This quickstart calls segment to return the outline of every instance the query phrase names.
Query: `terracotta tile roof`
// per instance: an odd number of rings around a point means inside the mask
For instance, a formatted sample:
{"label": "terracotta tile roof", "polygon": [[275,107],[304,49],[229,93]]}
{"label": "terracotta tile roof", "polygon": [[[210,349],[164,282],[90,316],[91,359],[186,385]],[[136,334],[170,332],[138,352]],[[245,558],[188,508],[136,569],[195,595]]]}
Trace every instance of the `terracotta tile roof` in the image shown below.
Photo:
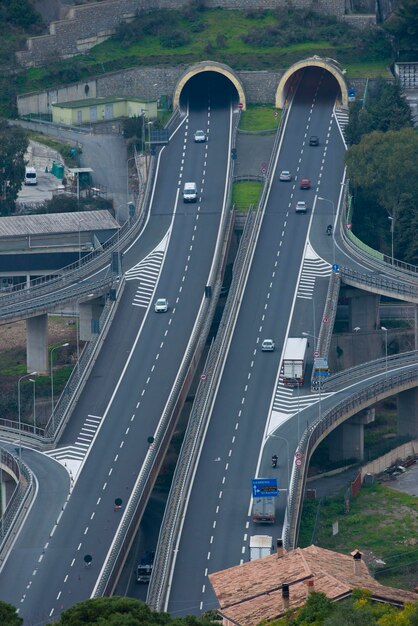
{"label": "terracotta tile roof", "polygon": [[[338,600],[349,595],[356,586],[371,590],[373,597],[387,602],[399,604],[416,601],[418,597],[414,593],[381,585],[371,577],[364,561],[360,560],[355,564],[353,557],[314,546],[302,549],[299,548],[278,558],[276,554],[208,575],[220,605],[220,613],[233,623],[245,626],[255,626],[262,620],[268,621],[278,617],[289,608],[295,608],[305,603],[308,593],[308,580],[313,581],[315,591],[323,591],[331,600]],[[289,583],[289,607],[284,607],[282,593],[283,583]]]}

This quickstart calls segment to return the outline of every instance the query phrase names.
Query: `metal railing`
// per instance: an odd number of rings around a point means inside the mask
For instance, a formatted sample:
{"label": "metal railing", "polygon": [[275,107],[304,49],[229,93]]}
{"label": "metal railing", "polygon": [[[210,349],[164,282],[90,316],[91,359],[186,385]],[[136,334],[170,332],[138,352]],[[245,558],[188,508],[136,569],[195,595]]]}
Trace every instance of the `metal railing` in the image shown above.
{"label": "metal railing", "polygon": [[149,166],[147,183],[144,192],[139,194],[139,202],[135,215],[128,219],[122,227],[98,249],[84,256],[79,260],[59,270],[59,274],[55,272],[32,280],[28,287],[26,283],[17,285],[0,292],[0,319],[9,319],[13,317],[28,315],[33,310],[44,311],[60,303],[91,292],[92,290],[105,291],[109,283],[114,279],[110,271],[106,277],[88,280],[90,276],[111,263],[112,254],[131,242],[138,234],[143,226],[155,176],[156,166],[155,158],[151,156]]}
{"label": "metal railing", "polygon": [[86,344],[54,408],[54,412],[44,428],[38,426],[35,431],[32,425],[0,418],[0,430],[4,439],[15,438],[16,434],[21,437],[24,435],[25,441],[43,447],[51,447],[69,419],[72,411],[86,383],[89,374],[97,358],[106,336],[120,300],[125,284],[124,278],[117,285],[115,301],[107,299],[99,320],[99,332],[93,336]]}
{"label": "metal railing", "polygon": [[286,549],[294,549],[297,544],[298,534],[303,503],[303,498],[310,458],[318,444],[335,428],[349,417],[357,413],[364,408],[392,394],[418,385],[418,365],[415,361],[414,365],[406,371],[395,373],[389,372],[387,376],[375,381],[365,388],[355,393],[350,397],[338,402],[335,406],[327,410],[310,425],[304,432],[298,446],[297,451],[301,453],[303,460],[302,467],[297,467],[294,463],[290,483],[288,505],[283,533],[284,544]]}
{"label": "metal railing", "polygon": [[341,278],[345,283],[366,288],[372,287],[375,291],[380,291],[392,296],[402,298],[409,298],[418,302],[418,284],[412,282],[408,282],[379,273],[365,273],[345,267],[340,267],[339,271]]}
{"label": "metal railing", "polygon": [[208,420],[239,311],[241,298],[248,275],[262,223],[265,201],[273,169],[273,165],[283,126],[283,118],[278,128],[259,206],[257,211],[249,211],[234,264],[233,275],[226,304],[216,337],[209,351],[204,369],[205,377],[199,383],[175,472],[160,532],[155,560],[147,598],[147,603],[156,610],[165,610],[171,574],[175,557],[175,545],[180,535],[186,507],[187,497],[192,485],[192,478],[204,440]]}
{"label": "metal railing", "polygon": [[[221,285],[220,266],[223,270],[223,259],[226,253],[225,241],[230,239],[233,222],[233,216],[225,210],[220,226],[221,235],[216,248],[209,278],[209,283],[213,288],[213,296],[203,300],[197,321],[183,360],[156,432],[154,436],[154,440],[149,449],[117,532],[93,593],[96,597],[111,593],[117,582],[120,570],[125,560],[153,486],[177,421],[189,387],[191,383],[209,332],[212,318],[217,304],[217,298]],[[227,198],[227,206],[232,193],[233,163],[228,181]]]}
{"label": "metal railing", "polygon": [[22,521],[32,501],[34,494],[34,486],[33,477],[31,472],[24,462],[17,460],[15,456],[5,449],[1,447],[0,452],[0,463],[4,466],[8,467],[17,480],[15,489],[0,520],[0,566],[4,561],[8,553],[14,537],[20,525],[18,521]]}

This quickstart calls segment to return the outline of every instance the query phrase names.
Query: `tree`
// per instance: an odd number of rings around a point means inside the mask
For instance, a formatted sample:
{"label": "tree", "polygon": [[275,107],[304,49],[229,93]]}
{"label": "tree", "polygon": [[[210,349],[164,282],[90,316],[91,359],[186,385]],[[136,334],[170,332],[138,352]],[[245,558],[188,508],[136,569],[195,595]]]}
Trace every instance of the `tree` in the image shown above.
{"label": "tree", "polygon": [[388,19],[384,26],[386,30],[393,38],[393,45],[395,53],[398,58],[401,52],[414,53],[418,52],[418,0],[402,0],[397,8]]}
{"label": "tree", "polygon": [[[405,128],[399,131],[374,132],[364,136],[358,145],[352,146],[347,152],[346,161],[351,187],[354,193],[355,205],[355,213],[357,209],[357,202],[356,197],[363,196],[363,205],[373,216],[375,223],[375,229],[381,229],[390,238],[390,226],[387,219],[391,218],[396,243],[399,235],[398,220],[404,225],[403,236],[410,239],[414,237],[414,233],[412,224],[416,224],[415,209],[418,192],[418,180],[416,176],[416,164],[418,160],[418,135],[413,128]],[[403,218],[405,214],[409,214],[409,223]],[[395,249],[400,250],[397,244]]]}
{"label": "tree", "polygon": [[217,623],[207,619],[191,616],[173,619],[167,614],[153,611],[144,603],[132,598],[114,596],[110,598],[97,598],[81,602],[63,612],[57,626],[163,626],[167,625],[176,626],[213,626]]}
{"label": "tree", "polygon": [[23,620],[17,613],[17,609],[13,606],[5,602],[0,601],[0,624],[3,626],[19,626],[23,624]]}
{"label": "tree", "polygon": [[305,604],[302,608],[297,616],[292,622],[292,626],[304,626],[308,624],[322,624],[327,617],[333,612],[333,604],[324,593],[318,592],[312,592],[309,596]]}
{"label": "tree", "polygon": [[399,82],[390,82],[383,79],[378,79],[375,84],[368,92],[365,107],[362,103],[356,102],[350,105],[350,117],[349,122],[346,128],[346,134],[347,142],[351,145],[359,143],[362,137],[366,134],[376,130],[384,132],[391,130],[399,130],[404,127],[412,127],[412,120],[410,107],[403,97]]}
{"label": "tree", "polygon": [[25,161],[24,157],[28,146],[28,140],[26,134],[21,128],[9,126],[6,121],[0,119],[0,215],[8,215],[13,211],[16,198],[24,180],[25,166]]}

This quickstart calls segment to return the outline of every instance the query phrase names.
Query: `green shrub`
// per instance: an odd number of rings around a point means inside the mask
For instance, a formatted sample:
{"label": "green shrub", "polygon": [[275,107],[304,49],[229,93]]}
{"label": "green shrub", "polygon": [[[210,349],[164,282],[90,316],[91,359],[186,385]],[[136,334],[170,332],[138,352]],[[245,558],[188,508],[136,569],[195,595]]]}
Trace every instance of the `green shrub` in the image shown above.
{"label": "green shrub", "polygon": [[186,32],[179,30],[171,30],[160,37],[160,43],[163,48],[176,48],[187,45],[190,41],[190,38]]}

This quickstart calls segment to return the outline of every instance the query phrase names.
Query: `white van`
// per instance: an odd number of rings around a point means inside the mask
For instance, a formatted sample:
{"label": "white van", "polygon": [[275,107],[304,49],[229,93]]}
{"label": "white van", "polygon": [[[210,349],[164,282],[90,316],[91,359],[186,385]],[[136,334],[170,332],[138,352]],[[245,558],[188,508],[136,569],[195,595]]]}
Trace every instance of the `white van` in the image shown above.
{"label": "white van", "polygon": [[37,174],[35,168],[31,167],[26,167],[25,169],[25,173],[24,184],[27,185],[37,185]]}
{"label": "white van", "polygon": [[184,184],[183,195],[183,201],[186,202],[196,202],[197,200],[197,188],[196,183],[192,182],[187,182]]}

